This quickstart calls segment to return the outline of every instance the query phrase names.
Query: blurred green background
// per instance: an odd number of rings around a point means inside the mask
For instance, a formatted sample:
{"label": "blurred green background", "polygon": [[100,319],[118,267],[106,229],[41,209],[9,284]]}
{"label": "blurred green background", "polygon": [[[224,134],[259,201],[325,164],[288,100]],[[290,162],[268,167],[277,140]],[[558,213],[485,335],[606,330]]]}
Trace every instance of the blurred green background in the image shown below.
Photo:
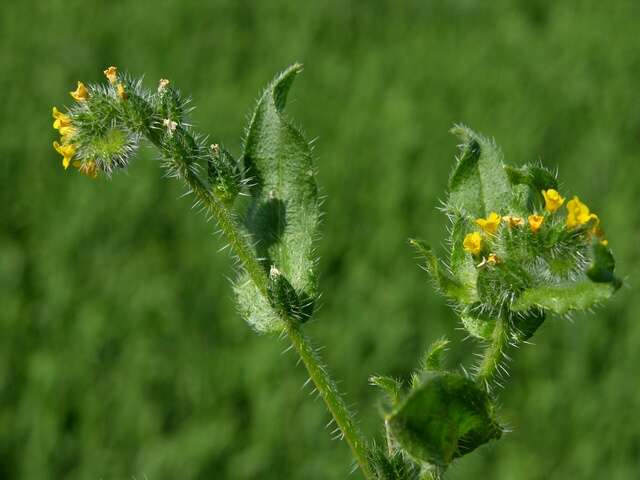
{"label": "blurred green background", "polygon": [[640,351],[640,297],[633,281],[640,264],[640,170],[640,106],[637,95],[640,73],[640,3],[629,1],[494,1],[466,0],[401,2],[179,1],[137,2],[56,0],[6,3],[0,15],[0,95],[2,111],[0,142],[0,479],[338,479],[347,477],[351,459],[346,444],[330,440],[324,406],[301,388],[307,377],[282,340],[253,334],[235,312],[228,277],[234,271],[213,226],[192,211],[180,185],[164,178],[152,151],[145,147],[127,173],[94,182],[62,168],[52,147],[51,107],[67,105],[76,80],[103,81],[102,69],[111,64],[145,77],[151,88],[164,76],[194,97],[193,122],[239,155],[242,128],[258,93],[274,74],[296,60],[307,66],[293,88],[288,112],[316,143],[319,178],[326,197],[320,267],[323,304],[308,332],[326,347],[324,355],[350,401],[357,405],[364,431],[379,436],[378,392],[366,384],[371,372],[406,377],[427,345],[444,334],[455,340],[450,364],[469,363],[478,346],[463,339],[453,314],[433,292],[405,238],[420,236],[441,247],[447,221],[437,210],[457,148],[448,130],[457,121],[496,138],[510,164],[539,160],[560,171],[564,195],[578,194],[599,214],[627,284],[607,306],[569,321],[551,318],[534,339],[536,344],[515,352],[510,386],[502,393],[502,416],[514,432],[454,464],[450,479],[638,478],[640,467],[639,377]]}

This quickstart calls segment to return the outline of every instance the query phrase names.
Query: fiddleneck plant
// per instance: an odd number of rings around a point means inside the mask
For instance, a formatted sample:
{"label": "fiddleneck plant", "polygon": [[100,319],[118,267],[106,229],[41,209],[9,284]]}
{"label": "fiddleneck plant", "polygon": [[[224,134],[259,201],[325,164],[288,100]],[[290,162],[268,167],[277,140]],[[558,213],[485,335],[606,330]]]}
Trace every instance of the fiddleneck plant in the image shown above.
{"label": "fiddleneck plant", "polygon": [[[65,114],[53,107],[54,126],[62,137],[52,145],[62,155],[63,168],[73,167],[89,177],[107,176],[126,168],[143,139],[155,146],[168,176],[183,180],[198,206],[216,221],[240,267],[234,286],[239,313],[256,332],[287,336],[351,450],[365,479],[439,479],[454,460],[503,435],[505,428],[498,416],[497,395],[506,380],[508,351],[531,338],[550,312],[564,316],[573,311],[589,309],[608,299],[622,284],[614,274],[614,260],[598,218],[576,195],[568,202],[559,191],[557,177],[541,165],[507,166],[494,142],[460,125],[452,130],[461,139],[461,151],[449,180],[448,197],[442,209],[451,222],[447,262],[441,260],[421,241],[409,240],[422,256],[436,289],[449,300],[467,332],[485,348],[480,360],[470,369],[447,369],[443,358],[449,342],[443,339],[432,344],[407,383],[391,377],[371,376],[370,383],[383,389],[384,443],[365,439],[330,374],[304,333],[304,324],[312,318],[318,294],[316,244],[320,214],[315,164],[309,143],[283,112],[290,86],[302,67],[296,63],[277,76],[262,93],[246,128],[242,158],[238,160],[219,143],[210,144],[188,123],[189,103],[168,79],[160,80],[156,91],[147,90],[140,81],[109,67],[104,72],[108,82],[96,86],[79,83],[71,95],[75,101]],[[235,201],[238,195],[248,195],[248,204],[240,208]]]}

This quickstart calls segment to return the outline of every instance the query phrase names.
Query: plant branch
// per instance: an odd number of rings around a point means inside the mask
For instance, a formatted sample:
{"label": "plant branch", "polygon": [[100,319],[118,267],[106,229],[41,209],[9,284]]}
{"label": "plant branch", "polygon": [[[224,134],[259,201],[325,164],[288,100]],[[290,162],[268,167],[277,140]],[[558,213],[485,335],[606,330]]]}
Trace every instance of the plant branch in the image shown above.
{"label": "plant branch", "polygon": [[[339,392],[334,381],[322,363],[319,354],[309,343],[294,319],[284,318],[286,332],[296,351],[302,360],[313,382],[323,399],[327,408],[335,420],[352,452],[365,478],[373,479],[368,459],[368,452],[367,443],[358,428],[352,415]],[[206,186],[196,174],[189,170],[185,176],[185,180],[195,195],[197,200],[203,203],[209,212],[213,215],[231,247],[242,263],[247,272],[262,294],[267,296],[267,278],[266,273],[253,253],[248,239],[239,232],[239,228],[228,209]]]}

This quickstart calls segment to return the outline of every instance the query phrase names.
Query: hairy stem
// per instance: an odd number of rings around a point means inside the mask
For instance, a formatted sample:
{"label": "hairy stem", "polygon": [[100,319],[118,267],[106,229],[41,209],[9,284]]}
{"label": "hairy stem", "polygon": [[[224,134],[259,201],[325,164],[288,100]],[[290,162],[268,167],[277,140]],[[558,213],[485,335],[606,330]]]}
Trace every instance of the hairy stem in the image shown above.
{"label": "hairy stem", "polygon": [[188,171],[185,180],[194,193],[197,200],[203,203],[207,209],[213,216],[233,251],[238,257],[252,280],[259,290],[265,297],[268,295],[267,288],[267,276],[265,271],[253,253],[252,248],[247,238],[240,231],[229,210],[207,187],[195,173]]}
{"label": "hairy stem", "polygon": [[[320,393],[329,411],[335,420],[350,448],[365,478],[373,479],[368,459],[367,443],[357,427],[352,414],[348,409],[333,380],[326,369],[322,364],[318,352],[311,346],[294,320],[285,318],[286,332],[295,349],[302,360],[315,386]],[[251,278],[263,295],[267,295],[267,280],[266,273],[253,253],[247,238],[239,232],[239,228],[225,205],[212,193],[195,173],[189,171],[185,176],[185,180],[194,193],[197,200],[203,203],[216,220],[231,247],[242,263]]]}
{"label": "hairy stem", "polygon": [[502,362],[505,357],[504,351],[508,345],[508,326],[504,318],[500,316],[496,321],[495,327],[492,335],[491,342],[486,349],[478,369],[476,376],[476,380],[488,393],[491,389],[491,386],[502,367]]}
{"label": "hairy stem", "polygon": [[351,414],[339,392],[335,383],[324,366],[317,351],[312,347],[297,324],[287,321],[286,331],[295,349],[304,363],[308,373],[341,431],[351,450],[365,478],[374,479],[368,460],[368,447]]}

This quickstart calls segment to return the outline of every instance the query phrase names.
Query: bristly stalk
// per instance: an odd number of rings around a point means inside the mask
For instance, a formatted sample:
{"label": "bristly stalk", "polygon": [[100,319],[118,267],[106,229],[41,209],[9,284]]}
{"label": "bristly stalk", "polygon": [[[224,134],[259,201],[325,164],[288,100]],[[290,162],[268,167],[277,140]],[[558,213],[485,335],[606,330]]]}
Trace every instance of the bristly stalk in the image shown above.
{"label": "bristly stalk", "polygon": [[509,344],[509,338],[508,325],[504,318],[499,317],[496,321],[495,326],[490,341],[485,350],[480,363],[477,368],[475,380],[478,384],[488,392],[492,390],[492,385],[497,384],[496,377],[500,375],[500,370],[502,368],[502,363],[505,358],[505,350]]}
{"label": "bristly stalk", "polygon": [[[311,379],[341,431],[355,458],[365,478],[373,479],[367,457],[368,453],[367,443],[354,420],[353,415],[346,405],[332,377],[322,362],[318,351],[313,348],[306,338],[296,319],[284,318],[285,330],[294,348],[304,364]],[[221,229],[232,250],[240,260],[256,287],[267,297],[267,276],[255,256],[252,252],[245,236],[240,233],[239,228],[228,209],[215,195],[208,190],[195,172],[184,177],[184,179],[196,196],[213,216]]]}
{"label": "bristly stalk", "polygon": [[298,354],[302,360],[315,386],[322,397],[328,409],[335,420],[351,450],[365,478],[374,479],[368,459],[369,452],[368,445],[354,420],[353,416],[348,408],[328,370],[324,367],[317,351],[308,342],[298,324],[288,321],[286,329],[289,338]]}

